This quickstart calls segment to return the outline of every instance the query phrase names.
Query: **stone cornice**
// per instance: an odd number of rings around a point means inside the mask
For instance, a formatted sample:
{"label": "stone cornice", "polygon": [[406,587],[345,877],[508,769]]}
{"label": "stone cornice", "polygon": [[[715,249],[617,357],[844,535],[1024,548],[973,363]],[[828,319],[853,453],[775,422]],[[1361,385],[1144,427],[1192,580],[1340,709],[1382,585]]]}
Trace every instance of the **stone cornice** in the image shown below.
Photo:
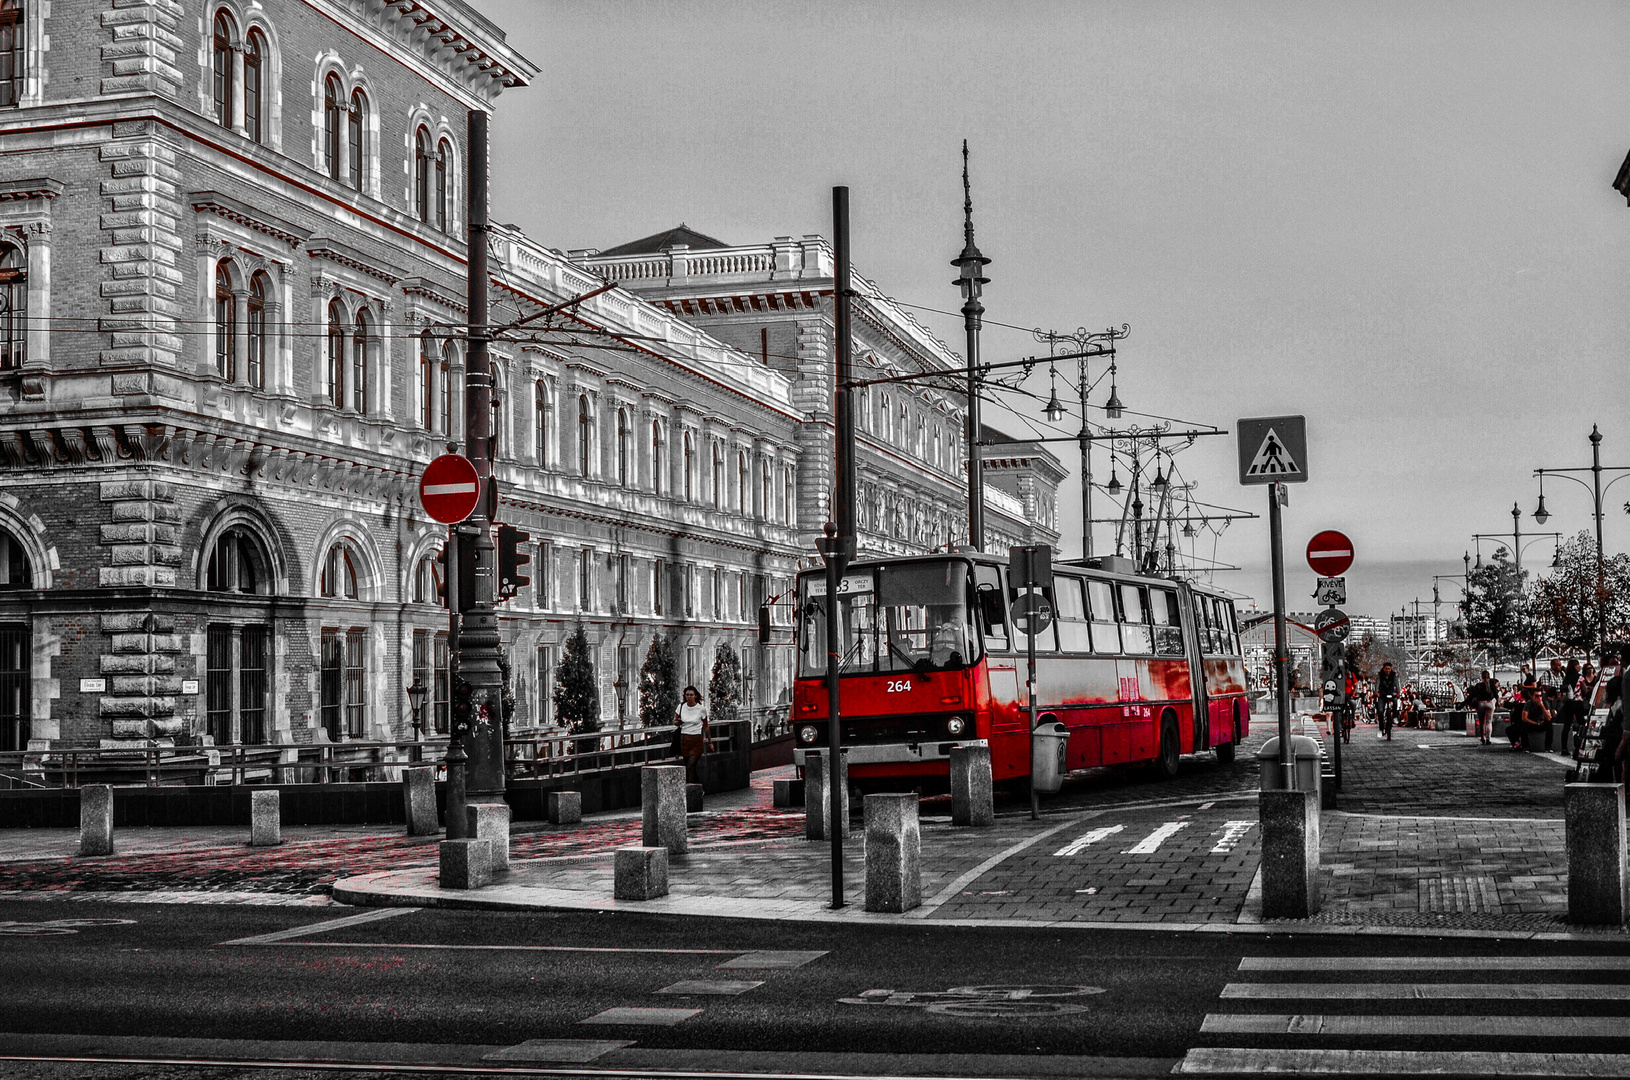
{"label": "stone cornice", "polygon": [[409,297],[420,297],[442,306],[461,315],[467,311],[466,300],[457,297],[453,291],[442,288],[440,284],[419,276],[402,278],[398,284],[404,294]]}
{"label": "stone cornice", "polygon": [[0,181],[0,201],[12,201],[36,199],[50,200],[63,195],[66,189],[64,183],[48,178],[32,178],[4,181]]}
{"label": "stone cornice", "polygon": [[186,196],[194,210],[200,213],[209,213],[264,234],[293,248],[298,247],[310,238],[310,232],[242,202],[213,191],[196,191]]}
{"label": "stone cornice", "polygon": [[314,261],[321,260],[332,262],[375,278],[389,285],[395,286],[407,277],[406,273],[381,261],[372,258],[356,249],[328,237],[312,237],[305,243],[305,251]]}

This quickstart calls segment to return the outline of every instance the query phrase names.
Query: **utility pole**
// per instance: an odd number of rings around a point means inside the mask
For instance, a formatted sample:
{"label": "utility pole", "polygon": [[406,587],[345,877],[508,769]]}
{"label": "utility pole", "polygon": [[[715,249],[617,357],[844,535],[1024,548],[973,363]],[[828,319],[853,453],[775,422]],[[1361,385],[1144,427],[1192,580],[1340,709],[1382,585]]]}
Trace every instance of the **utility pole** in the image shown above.
{"label": "utility pole", "polygon": [[968,166],[968,143],[963,141],[963,180],[965,195],[965,245],[961,255],[951,264],[960,268],[959,278],[952,283],[961,287],[964,298],[962,309],[965,324],[967,371],[968,518],[969,542],[974,550],[982,551],[984,546],[981,412],[979,394],[979,335],[984,308],[979,299],[983,286],[990,280],[982,275],[982,268],[992,261],[982,255],[975,243]]}
{"label": "utility pole", "polygon": [[470,801],[503,801],[505,787],[503,733],[501,714],[502,681],[496,597],[495,548],[491,528],[498,504],[492,474],[493,389],[487,320],[488,244],[488,114],[480,109],[468,112],[467,263],[468,344],[466,358],[465,450],[481,482],[481,496],[468,523],[474,533],[474,595],[460,624],[457,642],[460,682],[468,687],[468,710],[463,719],[468,728],[460,732],[456,719],[448,753],[450,773],[457,757],[467,756],[464,786]]}

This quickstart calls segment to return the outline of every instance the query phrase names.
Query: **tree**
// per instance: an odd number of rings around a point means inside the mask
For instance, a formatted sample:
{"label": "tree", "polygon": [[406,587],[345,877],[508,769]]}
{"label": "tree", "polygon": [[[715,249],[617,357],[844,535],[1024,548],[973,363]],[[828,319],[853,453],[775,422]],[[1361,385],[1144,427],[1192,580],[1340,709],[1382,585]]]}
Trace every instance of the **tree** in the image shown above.
{"label": "tree", "polygon": [[717,645],[709,683],[709,722],[715,725],[737,721],[738,716],[738,704],[741,694],[742,672],[740,659],[735,651],[729,644],[722,642]]}
{"label": "tree", "polygon": [[1618,554],[1605,558],[1600,583],[1598,577],[1594,536],[1584,529],[1558,547],[1556,561],[1549,574],[1535,581],[1527,610],[1536,625],[1538,643],[1594,652],[1600,643],[1601,617],[1604,613],[1609,636],[1614,638],[1625,624],[1630,603],[1630,556]]}
{"label": "tree", "polygon": [[1500,659],[1526,658],[1532,655],[1529,645],[1532,624],[1525,614],[1524,581],[1527,573],[1514,566],[1505,547],[1500,547],[1488,565],[1473,569],[1468,575],[1465,610],[1468,634],[1473,638],[1494,642]]}
{"label": "tree", "polygon": [[1348,670],[1353,672],[1363,682],[1373,682],[1384,663],[1391,662],[1400,673],[1405,669],[1406,653],[1402,648],[1390,642],[1383,642],[1366,632],[1359,641],[1348,640],[1344,658]]}
{"label": "tree", "polygon": [[594,733],[601,729],[599,697],[592,656],[584,627],[581,621],[566,641],[557,670],[553,698],[558,721],[573,733]]}
{"label": "tree", "polygon": [[641,668],[640,679],[640,716],[642,727],[656,727],[671,724],[678,708],[680,695],[677,683],[677,668],[672,638],[659,632],[653,639]]}

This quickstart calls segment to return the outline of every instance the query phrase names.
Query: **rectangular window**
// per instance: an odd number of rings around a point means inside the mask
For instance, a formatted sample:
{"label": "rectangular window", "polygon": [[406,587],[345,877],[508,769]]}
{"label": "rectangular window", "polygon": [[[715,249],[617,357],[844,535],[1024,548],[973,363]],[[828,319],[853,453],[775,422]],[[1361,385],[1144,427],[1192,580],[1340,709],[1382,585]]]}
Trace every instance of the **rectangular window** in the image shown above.
{"label": "rectangular window", "polygon": [[346,632],[345,647],[345,709],[347,733],[352,737],[362,737],[365,733],[365,656],[366,630],[359,628],[352,628]]}
{"label": "rectangular window", "polygon": [[554,707],[553,695],[555,676],[554,646],[544,645],[538,647],[536,660],[537,672],[537,681],[538,719],[541,725],[548,726],[554,723],[553,711]]}
{"label": "rectangular window", "polygon": [[433,680],[431,684],[433,706],[432,711],[434,730],[438,735],[449,733],[450,709],[450,693],[451,677],[449,640],[447,632],[435,634],[432,650]]}
{"label": "rectangular window", "polygon": [[25,750],[30,737],[30,663],[29,628],[22,624],[0,625],[0,751]]}
{"label": "rectangular window", "polygon": [[233,744],[232,719],[232,627],[225,625],[209,625],[206,636],[206,728],[218,747]]}
{"label": "rectangular window", "polygon": [[638,711],[638,673],[635,650],[632,646],[618,646],[617,687],[617,698],[620,720],[637,715]]}
{"label": "rectangular window", "polygon": [[683,605],[682,610],[687,618],[695,617],[697,608],[695,600],[696,584],[696,572],[694,567],[681,567],[683,594]]}
{"label": "rectangular window", "polygon": [[270,638],[269,627],[252,625],[241,628],[238,678],[239,696],[238,700],[240,737],[243,744],[260,745],[268,742],[265,723],[266,709],[268,657]]}
{"label": "rectangular window", "polygon": [[1113,654],[1122,652],[1119,624],[1117,620],[1112,583],[1101,580],[1090,580],[1086,583],[1089,606],[1089,614],[1094,651],[1101,654]]}
{"label": "rectangular window", "polygon": [[1150,592],[1150,611],[1154,627],[1154,640],[1156,654],[1164,656],[1184,656],[1184,641],[1181,625],[1179,600],[1176,592],[1168,589],[1152,588]]}
{"label": "rectangular window", "polygon": [[687,645],[686,650],[686,684],[696,686],[702,691],[705,700],[706,692],[701,683],[701,651],[698,645]]}
{"label": "rectangular window", "polygon": [[711,602],[712,618],[716,621],[722,619],[724,614],[724,607],[722,595],[723,587],[723,578],[720,570],[715,567],[711,574]]}
{"label": "rectangular window", "polygon": [[1077,579],[1059,576],[1055,580],[1055,598],[1059,643],[1062,651],[1073,653],[1087,653],[1091,651],[1091,641],[1083,590],[1083,582]]}
{"label": "rectangular window", "polygon": [[1121,630],[1123,649],[1130,654],[1148,655],[1154,651],[1146,595],[1142,587],[1124,583],[1119,586],[1122,620]]}
{"label": "rectangular window", "polygon": [[266,712],[268,656],[270,649],[270,628],[258,625],[237,627],[226,624],[211,624],[206,632],[206,729],[218,745],[244,744],[259,745],[267,741],[265,720]]}
{"label": "rectangular window", "polygon": [[618,614],[629,614],[631,610],[629,591],[629,576],[630,556],[626,554],[618,554],[616,558],[616,610]]}
{"label": "rectangular window", "polygon": [[664,591],[666,587],[667,569],[665,559],[658,558],[653,561],[652,588],[652,613],[659,616],[664,614]]}
{"label": "rectangular window", "polygon": [[537,607],[541,610],[549,610],[551,602],[551,581],[553,573],[553,546],[547,542],[539,542],[534,582]]}
{"label": "rectangular window", "polygon": [[344,643],[339,630],[326,628],[321,631],[320,662],[320,698],[321,722],[331,742],[340,740],[342,734],[343,706]]}
{"label": "rectangular window", "polygon": [[984,625],[984,638],[986,651],[1005,651],[1009,649],[1009,634],[1006,619],[1005,592],[1001,584],[1001,573],[999,568],[984,564],[975,564],[976,589],[980,597],[981,621]]}
{"label": "rectangular window", "polygon": [[23,92],[25,70],[24,55],[25,33],[23,24],[24,6],[22,2],[0,9],[0,107],[18,105]]}
{"label": "rectangular window", "polygon": [[579,599],[579,611],[591,611],[595,609],[595,599],[593,589],[593,553],[591,549],[583,549],[578,555]]}

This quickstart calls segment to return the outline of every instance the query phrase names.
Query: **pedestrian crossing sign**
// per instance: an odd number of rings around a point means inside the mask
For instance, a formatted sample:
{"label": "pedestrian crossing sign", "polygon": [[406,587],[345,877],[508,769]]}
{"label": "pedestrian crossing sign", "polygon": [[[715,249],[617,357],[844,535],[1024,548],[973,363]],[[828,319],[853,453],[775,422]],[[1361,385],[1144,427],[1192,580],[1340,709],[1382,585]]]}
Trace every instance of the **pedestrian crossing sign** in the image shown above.
{"label": "pedestrian crossing sign", "polygon": [[1308,468],[1304,415],[1242,419],[1238,420],[1237,439],[1239,459],[1239,480],[1242,485],[1306,482],[1308,478]]}

